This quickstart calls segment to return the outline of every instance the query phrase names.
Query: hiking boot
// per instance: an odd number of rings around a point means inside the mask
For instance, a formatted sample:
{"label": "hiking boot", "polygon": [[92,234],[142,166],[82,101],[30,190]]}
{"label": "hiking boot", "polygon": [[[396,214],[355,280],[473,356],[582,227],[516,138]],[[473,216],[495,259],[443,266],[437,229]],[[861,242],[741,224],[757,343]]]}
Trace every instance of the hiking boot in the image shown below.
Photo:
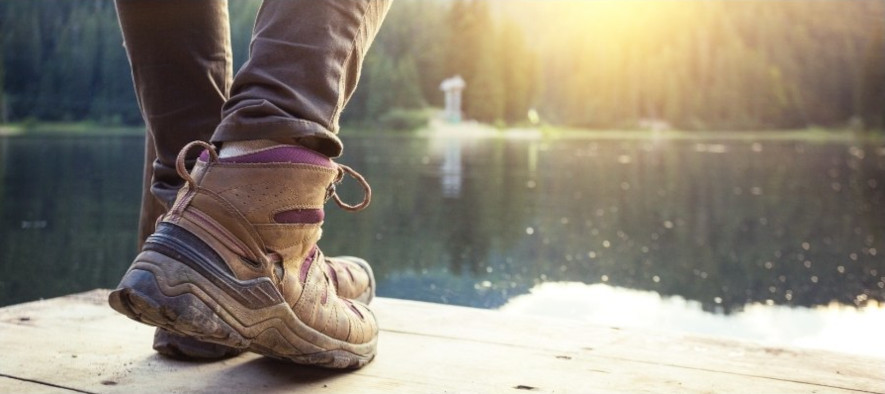
{"label": "hiking boot", "polygon": [[[278,147],[220,160],[211,145],[196,140],[182,150],[176,162],[179,175],[186,181],[175,202],[108,299],[112,307],[131,318],[191,338],[298,363],[333,368],[362,367],[375,356],[378,330],[374,315],[363,303],[340,297],[335,285],[348,270],[342,263],[326,259],[315,244],[320,237],[324,202],[331,198],[345,210],[358,211],[369,204],[371,192],[365,180],[351,169],[310,150],[293,146]],[[335,186],[346,173],[358,180],[366,193],[364,201],[354,207],[342,202],[335,192]],[[206,148],[190,175],[184,168],[184,154],[196,145]],[[372,282],[357,297],[375,291]]]}
{"label": "hiking boot", "polygon": [[[326,257],[327,270],[339,297],[350,299],[368,305],[375,296],[375,282],[373,273],[369,264],[363,259],[351,256],[340,256],[338,257]],[[162,328],[157,328],[154,335],[153,349],[159,353],[169,357],[181,359],[198,359],[209,360],[226,358],[236,356],[242,353],[246,349],[238,349],[214,343],[201,341],[194,338],[177,334]]]}

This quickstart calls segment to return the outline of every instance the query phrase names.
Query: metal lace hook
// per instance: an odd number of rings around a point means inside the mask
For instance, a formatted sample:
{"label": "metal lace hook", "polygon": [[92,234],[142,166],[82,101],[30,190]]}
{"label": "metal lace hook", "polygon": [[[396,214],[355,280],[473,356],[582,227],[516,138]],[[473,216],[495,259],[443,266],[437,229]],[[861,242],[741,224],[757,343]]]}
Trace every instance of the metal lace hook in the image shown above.
{"label": "metal lace hook", "polygon": [[213,146],[205,141],[198,140],[189,143],[182,148],[176,159],[176,170],[179,176],[186,181],[191,188],[196,187],[196,181],[191,177],[186,168],[185,163],[187,153],[196,146],[204,147],[208,151],[210,158],[210,162],[218,160],[218,156]]}
{"label": "metal lace hook", "polygon": [[[339,207],[347,211],[355,212],[366,208],[370,204],[372,193],[371,188],[363,176],[347,166],[339,164],[340,173],[330,189],[331,191],[331,196]],[[344,202],[340,199],[335,189],[334,184],[343,181],[343,174],[347,174],[359,182],[364,192],[364,198],[362,202],[356,205],[351,205]]]}

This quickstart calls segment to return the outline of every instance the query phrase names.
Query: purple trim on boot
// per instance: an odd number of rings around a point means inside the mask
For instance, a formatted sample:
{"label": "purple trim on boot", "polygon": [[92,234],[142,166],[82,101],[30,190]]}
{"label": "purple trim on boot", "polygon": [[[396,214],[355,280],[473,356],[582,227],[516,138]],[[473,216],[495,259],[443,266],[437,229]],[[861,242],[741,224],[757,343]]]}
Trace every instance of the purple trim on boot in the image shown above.
{"label": "purple trim on boot", "polygon": [[364,316],[363,315],[350,300],[344,299],[339,299],[341,300],[357,315],[362,319],[364,320]]}
{"label": "purple trim on boot", "polygon": [[332,267],[331,260],[327,260],[327,270],[330,277],[337,292],[337,291],[339,287],[339,282],[336,270]]}
{"label": "purple trim on boot", "polygon": [[304,284],[306,281],[309,270],[313,263],[316,255],[316,246],[314,246],[309,253],[308,256],[303,263],[300,270],[300,276],[299,278],[301,283]]}
{"label": "purple trim on boot", "polygon": [[301,209],[297,210],[292,210],[280,212],[274,215],[274,222],[282,224],[292,224],[296,223],[305,224],[312,224],[321,223],[324,219],[324,211],[321,209]]}
{"label": "purple trim on boot", "polygon": [[[335,167],[334,163],[327,157],[309,149],[297,146],[287,146],[277,147],[243,155],[224,158],[218,160],[223,163],[300,163],[309,164],[331,168]],[[200,155],[199,159],[204,162],[209,160],[209,156],[208,151],[204,150]]]}

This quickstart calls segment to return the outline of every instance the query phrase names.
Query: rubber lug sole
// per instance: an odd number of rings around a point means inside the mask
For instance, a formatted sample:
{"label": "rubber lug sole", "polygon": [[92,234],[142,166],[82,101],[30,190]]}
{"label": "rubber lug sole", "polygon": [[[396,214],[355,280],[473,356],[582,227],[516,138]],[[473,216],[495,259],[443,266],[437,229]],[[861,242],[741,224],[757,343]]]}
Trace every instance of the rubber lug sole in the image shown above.
{"label": "rubber lug sole", "polygon": [[207,361],[224,359],[236,356],[245,351],[245,349],[237,349],[223,345],[209,342],[200,341],[191,337],[177,334],[162,328],[157,328],[154,336],[153,345],[153,349],[163,356],[181,360],[200,360]]}
{"label": "rubber lug sole", "polygon": [[122,279],[120,284],[109,296],[109,304],[115,310],[136,321],[165,329],[175,334],[191,337],[197,340],[227,346],[237,351],[248,350],[267,356],[296,363],[337,369],[362,367],[374,358],[377,338],[365,344],[352,344],[329,337],[309,327],[296,318],[288,305],[280,304],[260,310],[253,310],[240,304],[202,275],[188,266],[160,253],[146,251],[141,253]]}

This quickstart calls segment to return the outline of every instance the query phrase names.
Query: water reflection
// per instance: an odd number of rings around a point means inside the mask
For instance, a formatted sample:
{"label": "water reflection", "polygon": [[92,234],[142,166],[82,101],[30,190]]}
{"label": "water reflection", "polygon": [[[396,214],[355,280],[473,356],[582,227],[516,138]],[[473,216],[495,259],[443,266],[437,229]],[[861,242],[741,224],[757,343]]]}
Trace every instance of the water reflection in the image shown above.
{"label": "water reflection", "polygon": [[143,155],[142,138],[47,137],[43,138],[0,138],[0,305],[62,295],[98,287],[113,287],[134,254],[140,187],[139,173]]}
{"label": "water reflection", "polygon": [[748,305],[740,312],[728,315],[704,311],[700,302],[688,300],[678,296],[663,297],[654,292],[633,290],[600,284],[588,285],[581,283],[553,282],[537,285],[527,294],[514,297],[499,309],[505,312],[568,319],[577,319],[599,325],[685,332],[755,341],[766,345],[811,348],[866,355],[885,359],[885,340],[880,331],[885,325],[885,306],[874,302],[866,303],[861,309],[835,304],[810,308],[800,307],[774,306],[758,303]]}
{"label": "water reflection", "polygon": [[[498,138],[491,134],[484,138],[346,137],[344,163],[360,170],[372,185],[375,197],[370,209],[354,215],[329,207],[321,246],[329,255],[354,254],[373,262],[381,296],[495,308],[541,283],[562,281],[615,286],[678,296],[699,303],[703,310],[735,314],[755,305],[822,306],[835,301],[848,307],[885,299],[885,148],[873,145],[792,141],[716,141],[545,139],[527,134],[522,138]],[[44,138],[18,137],[0,140],[0,305],[114,285],[134,255],[142,150],[141,138]],[[355,200],[362,195],[356,184],[346,183],[339,189],[346,199]]]}
{"label": "water reflection", "polygon": [[446,140],[445,147],[442,163],[440,166],[440,173],[442,193],[445,198],[457,198],[461,196],[462,180],[461,143],[456,140]]}
{"label": "water reflection", "polygon": [[[325,250],[345,251],[371,231],[373,239],[357,245],[358,251],[373,258],[393,278],[381,293],[424,300],[492,307],[538,283],[553,281],[579,281],[655,291],[699,301],[704,310],[734,313],[753,303],[802,306],[826,305],[833,301],[854,306],[868,299],[882,301],[885,294],[885,262],[880,254],[885,246],[885,154],[880,147],[838,143],[824,144],[798,141],[712,142],[669,141],[519,140],[492,139],[447,141],[433,140],[350,138],[346,160],[365,171],[379,194],[371,211],[352,217],[330,210],[330,222],[343,225],[344,233],[323,239]],[[458,142],[462,164],[460,199],[445,198],[439,170],[445,157],[414,152],[439,152],[442,145]],[[446,293],[449,288],[459,288],[459,297]]]}

